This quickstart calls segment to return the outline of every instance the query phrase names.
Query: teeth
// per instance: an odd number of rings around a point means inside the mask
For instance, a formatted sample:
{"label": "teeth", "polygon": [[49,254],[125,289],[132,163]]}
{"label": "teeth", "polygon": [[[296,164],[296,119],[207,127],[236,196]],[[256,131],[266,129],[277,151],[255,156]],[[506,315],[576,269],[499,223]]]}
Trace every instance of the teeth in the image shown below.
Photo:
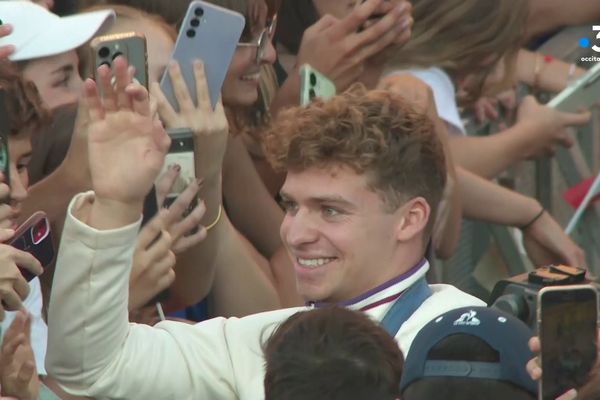
{"label": "teeth", "polygon": [[303,266],[308,267],[314,268],[317,267],[324,265],[334,260],[334,258],[325,258],[309,259],[297,258],[298,263]]}
{"label": "teeth", "polygon": [[247,81],[256,81],[259,79],[260,75],[260,73],[254,73],[256,74],[249,75],[245,75],[241,77],[242,80]]}

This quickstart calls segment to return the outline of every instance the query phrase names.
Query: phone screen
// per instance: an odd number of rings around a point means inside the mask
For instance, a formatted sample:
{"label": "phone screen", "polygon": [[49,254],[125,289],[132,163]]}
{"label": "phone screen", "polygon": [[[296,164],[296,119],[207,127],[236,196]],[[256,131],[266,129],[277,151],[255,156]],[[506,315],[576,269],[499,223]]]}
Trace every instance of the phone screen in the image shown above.
{"label": "phone screen", "polygon": [[542,347],[541,354],[543,376],[541,384],[542,400],[553,400],[573,388],[577,388],[584,384],[590,371],[595,364],[597,351],[597,296],[594,288],[563,288],[566,290],[554,290],[545,292],[541,294],[539,330]]}
{"label": "phone screen", "polygon": [[172,139],[171,146],[168,153],[165,158],[165,162],[161,174],[165,172],[169,165],[176,164],[181,167],[180,172],[170,191],[167,195],[163,206],[169,207],[175,200],[187,187],[192,181],[196,179],[195,174],[194,149],[193,137],[191,131],[187,130],[169,133]]}

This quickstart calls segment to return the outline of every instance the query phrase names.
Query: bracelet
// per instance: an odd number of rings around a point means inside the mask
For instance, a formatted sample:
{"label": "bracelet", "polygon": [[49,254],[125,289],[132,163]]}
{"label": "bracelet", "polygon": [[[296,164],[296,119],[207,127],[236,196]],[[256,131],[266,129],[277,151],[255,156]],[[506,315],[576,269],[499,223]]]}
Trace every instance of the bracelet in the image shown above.
{"label": "bracelet", "polygon": [[519,229],[524,231],[525,230],[532,226],[545,212],[546,211],[544,207],[543,206],[539,213],[534,216],[529,222],[524,225],[519,227]]}
{"label": "bracelet", "polygon": [[222,205],[219,205],[218,215],[217,216],[214,222],[213,222],[207,226],[205,226],[205,228],[207,232],[216,225],[220,221],[222,214],[223,209]]}

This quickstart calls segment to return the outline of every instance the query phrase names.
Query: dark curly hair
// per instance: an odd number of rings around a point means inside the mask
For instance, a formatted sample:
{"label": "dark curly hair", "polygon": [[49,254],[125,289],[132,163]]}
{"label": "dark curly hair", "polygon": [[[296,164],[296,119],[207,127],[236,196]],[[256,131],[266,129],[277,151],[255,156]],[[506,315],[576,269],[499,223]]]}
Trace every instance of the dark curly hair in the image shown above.
{"label": "dark curly hair", "polygon": [[366,175],[370,187],[380,194],[390,213],[412,198],[420,196],[427,201],[431,209],[431,215],[425,234],[431,233],[436,209],[441,199],[446,180],[445,159],[442,146],[429,119],[416,111],[398,95],[382,90],[367,92],[362,85],[355,85],[348,91],[325,102],[318,100],[303,108],[292,108],[280,113],[265,134],[264,146],[267,157],[276,170],[304,170],[314,166],[321,167],[338,164],[348,166],[357,173]]}

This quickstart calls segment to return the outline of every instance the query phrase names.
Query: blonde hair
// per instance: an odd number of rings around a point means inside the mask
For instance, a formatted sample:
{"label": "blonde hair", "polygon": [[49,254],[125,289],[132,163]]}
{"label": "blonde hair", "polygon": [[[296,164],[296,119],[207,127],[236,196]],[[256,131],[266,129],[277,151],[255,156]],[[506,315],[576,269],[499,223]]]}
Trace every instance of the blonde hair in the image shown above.
{"label": "blonde hair", "polygon": [[471,93],[472,97],[478,98],[485,78],[503,57],[506,63],[505,82],[512,78],[516,53],[521,44],[528,12],[528,0],[414,0],[412,15],[414,19],[413,33],[409,42],[396,52],[389,63],[389,67],[396,69],[439,67],[456,80],[472,74],[479,78],[480,86],[478,93]]}

